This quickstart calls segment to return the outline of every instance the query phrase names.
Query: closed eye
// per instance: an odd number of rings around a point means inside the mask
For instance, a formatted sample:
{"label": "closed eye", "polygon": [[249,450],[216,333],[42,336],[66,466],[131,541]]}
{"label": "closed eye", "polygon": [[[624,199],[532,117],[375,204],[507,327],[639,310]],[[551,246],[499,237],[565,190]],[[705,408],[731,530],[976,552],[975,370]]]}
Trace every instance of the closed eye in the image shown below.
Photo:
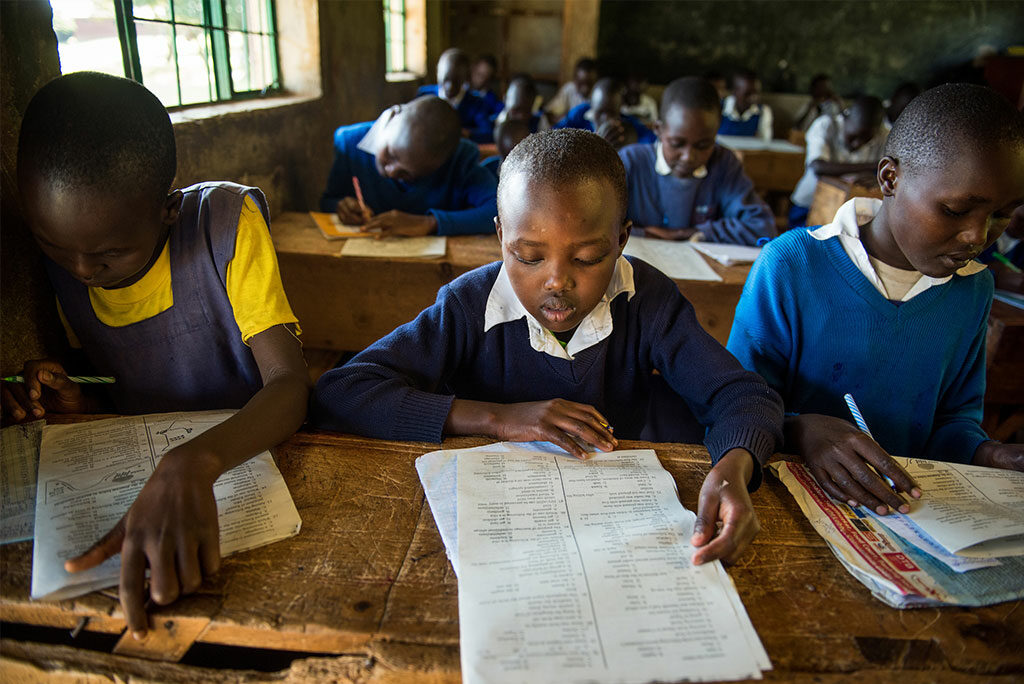
{"label": "closed eye", "polygon": [[949,216],[954,217],[958,217],[966,215],[971,210],[956,211],[945,205],[942,206],[943,213]]}
{"label": "closed eye", "polygon": [[535,259],[527,259],[517,254],[513,256],[515,256],[516,260],[523,264],[530,265],[537,265],[543,260],[539,258]]}
{"label": "closed eye", "polygon": [[595,259],[587,259],[577,258],[576,261],[580,264],[586,266],[591,266],[596,265],[604,261],[607,255],[603,255]]}

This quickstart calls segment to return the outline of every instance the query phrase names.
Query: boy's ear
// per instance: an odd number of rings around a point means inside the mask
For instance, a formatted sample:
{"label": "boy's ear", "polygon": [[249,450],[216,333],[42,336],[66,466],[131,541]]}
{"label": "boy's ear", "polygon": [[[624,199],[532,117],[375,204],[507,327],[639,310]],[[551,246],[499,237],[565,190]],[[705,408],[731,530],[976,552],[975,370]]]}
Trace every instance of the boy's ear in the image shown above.
{"label": "boy's ear", "polygon": [[894,195],[899,175],[899,165],[897,160],[889,156],[885,156],[879,161],[877,173],[877,180],[883,196],[890,197]]}
{"label": "boy's ear", "polygon": [[618,244],[620,256],[626,244],[631,233],[633,225],[632,221],[628,219],[624,219],[619,236]]}
{"label": "boy's ear", "polygon": [[183,193],[179,190],[175,190],[167,195],[161,213],[161,222],[165,225],[172,226],[177,223],[183,198]]}
{"label": "boy's ear", "polygon": [[502,237],[502,229],[500,221],[500,217],[495,216],[493,220],[495,225],[496,233],[500,244]]}

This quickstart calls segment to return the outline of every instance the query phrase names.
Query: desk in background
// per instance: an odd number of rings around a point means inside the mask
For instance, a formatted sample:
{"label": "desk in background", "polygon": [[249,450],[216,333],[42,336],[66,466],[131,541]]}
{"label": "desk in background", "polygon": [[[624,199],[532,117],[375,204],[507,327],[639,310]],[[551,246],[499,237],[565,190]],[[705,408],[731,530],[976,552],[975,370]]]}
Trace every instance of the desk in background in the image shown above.
{"label": "desk in background", "polygon": [[[385,259],[338,257],[344,241],[329,241],[322,237],[307,213],[285,212],[272,222],[272,232],[285,291],[302,327],[304,345],[310,348],[349,351],[361,350],[434,303],[439,288],[465,272],[501,258],[499,242],[494,234],[449,237],[446,257],[439,259]],[[714,270],[722,276],[722,281],[676,281],[681,291],[694,305],[700,322],[708,332],[725,344],[750,265],[724,267],[712,260],[708,260]]]}
{"label": "desk in background", "polygon": [[[224,646],[297,651],[303,654],[279,675],[265,674],[267,680],[291,682],[351,681],[456,683],[460,680],[457,584],[413,466],[414,458],[437,447],[431,444],[380,441],[318,432],[301,432],[273,451],[304,523],[299,536],[225,559],[218,575],[195,594],[158,611],[151,620],[165,640],[154,644],[147,656],[175,660],[194,642],[215,654]],[[1024,675],[1024,601],[978,609],[945,608],[898,611],[882,604],[844,570],[780,483],[769,476],[753,500],[763,530],[750,549],[729,572],[775,668],[765,678],[782,682],[903,682],[964,681],[975,673],[1008,683]],[[18,630],[6,624],[0,646],[0,669],[6,681],[22,681],[63,674],[66,681],[112,682],[114,672],[123,680],[233,682],[254,673],[164,662],[17,639]],[[83,631],[116,635],[125,627],[118,603],[109,591],[53,604],[29,601],[31,541],[0,547],[0,617],[4,622],[72,629],[86,619]],[[707,452],[700,446],[622,442],[623,449],[652,447],[676,481],[684,504],[694,511],[699,487],[709,467]],[[480,438],[447,439],[444,448],[462,448],[490,442]],[[253,654],[242,667],[252,667],[259,657]]]}
{"label": "desk in background", "polygon": [[809,211],[806,226],[816,226],[831,223],[838,209],[848,200],[855,197],[866,197],[882,199],[881,190],[877,185],[865,186],[840,177],[821,176],[818,181]]}
{"label": "desk in background", "polygon": [[768,193],[778,192],[787,194],[791,193],[804,173],[805,152],[804,148],[783,140],[773,140],[767,143],[757,138],[741,136],[717,136],[717,142],[733,151],[742,163],[745,172],[753,181],[756,191],[763,197]]}

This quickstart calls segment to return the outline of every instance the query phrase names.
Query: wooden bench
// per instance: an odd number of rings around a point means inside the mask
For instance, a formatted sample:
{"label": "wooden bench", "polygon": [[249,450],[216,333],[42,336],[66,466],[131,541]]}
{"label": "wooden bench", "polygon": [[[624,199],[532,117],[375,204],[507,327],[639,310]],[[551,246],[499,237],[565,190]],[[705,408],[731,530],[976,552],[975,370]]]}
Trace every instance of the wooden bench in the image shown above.
{"label": "wooden bench", "polygon": [[877,185],[869,186],[864,186],[847,179],[838,177],[822,176],[818,180],[807,220],[806,226],[816,226],[831,223],[838,209],[848,200],[855,197],[868,197],[882,199],[881,191]]}

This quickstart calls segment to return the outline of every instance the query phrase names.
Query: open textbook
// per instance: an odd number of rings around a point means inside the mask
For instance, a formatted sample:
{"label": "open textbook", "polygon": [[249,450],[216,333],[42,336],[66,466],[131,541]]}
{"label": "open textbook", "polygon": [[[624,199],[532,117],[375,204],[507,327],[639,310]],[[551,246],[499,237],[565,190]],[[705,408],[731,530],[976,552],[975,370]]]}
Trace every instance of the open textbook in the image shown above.
{"label": "open textbook", "polygon": [[45,421],[38,420],[28,423],[7,427],[0,430],[0,512],[0,544],[32,539],[35,508],[36,478],[40,440]]}
{"label": "open textbook", "polygon": [[416,462],[433,513],[459,578],[459,594],[462,673],[464,682],[639,682],[686,679],[692,681],[756,678],[772,666],[731,581],[719,562],[693,567],[690,540],[695,516],[680,505],[674,481],[651,450],[618,451],[578,461],[553,445],[500,443],[474,449],[432,452]]}
{"label": "open textbook", "polygon": [[[1006,527],[982,516],[975,518],[975,510],[986,510],[984,502],[992,495],[1004,503],[1024,497],[1024,474],[948,463],[896,458],[920,484],[924,495],[920,501],[912,501],[912,513],[877,516],[863,507],[851,507],[828,496],[805,467],[796,463],[774,463],[769,465],[793,495],[802,511],[846,569],[880,600],[896,608],[942,605],[980,606],[1024,598],[1024,557],[972,558],[953,553],[934,537],[982,541],[996,539],[1003,549],[1013,545],[997,537]],[[928,481],[920,475],[922,462],[935,473],[947,473]],[[938,521],[933,511],[943,511],[944,521]],[[969,484],[963,487],[952,483],[958,481]]]}
{"label": "open textbook", "polygon": [[689,242],[681,242],[633,236],[627,242],[622,254],[643,260],[672,279],[686,280],[721,281],[721,277],[694,248]]}
{"label": "open textbook", "polygon": [[341,251],[341,256],[346,257],[395,258],[436,258],[445,256],[447,247],[447,238],[443,236],[424,236],[420,237],[389,237],[371,240],[350,240],[345,243]]}
{"label": "open textbook", "polygon": [[[71,575],[63,569],[64,561],[85,551],[117,523],[126,512],[164,454],[232,416],[231,410],[143,415],[72,424],[48,425],[43,429],[38,469],[31,598],[54,600],[69,598],[119,583],[120,555],[114,556],[95,568]],[[302,523],[285,483],[269,452],[264,452],[220,476],[213,486],[219,516],[221,556],[247,550],[298,534]]]}

